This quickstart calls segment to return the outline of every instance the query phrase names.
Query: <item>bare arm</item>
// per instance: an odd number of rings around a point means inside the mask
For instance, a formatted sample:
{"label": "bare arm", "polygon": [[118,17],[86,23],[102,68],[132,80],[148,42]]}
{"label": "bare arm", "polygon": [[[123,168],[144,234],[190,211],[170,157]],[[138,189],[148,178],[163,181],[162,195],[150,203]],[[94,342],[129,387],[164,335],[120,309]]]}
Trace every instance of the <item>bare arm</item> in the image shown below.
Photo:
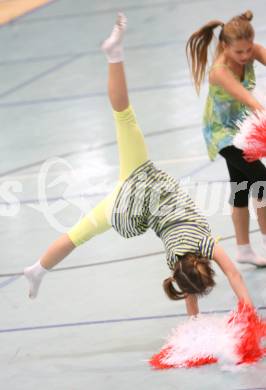
{"label": "bare arm", "polygon": [[222,247],[216,244],[215,245],[214,250],[214,254],[213,258],[222,270],[227,277],[230,284],[232,288],[239,300],[243,300],[244,302],[253,306],[253,304],[248,292],[247,288],[242,277],[240,273]]}
{"label": "bare arm", "polygon": [[254,44],[254,58],[261,63],[261,64],[266,65],[266,48],[258,44]]}
{"label": "bare arm", "polygon": [[240,102],[244,104],[249,107],[253,111],[257,110],[261,110],[264,108],[247,89],[245,89],[242,85],[227,68],[223,67],[218,67],[220,68],[215,68],[211,71],[210,76],[210,83],[212,84],[221,86],[225,90],[233,97]]}
{"label": "bare arm", "polygon": [[190,316],[197,315],[199,312],[198,304],[198,300],[196,296],[191,294],[190,294],[185,298],[187,313]]}

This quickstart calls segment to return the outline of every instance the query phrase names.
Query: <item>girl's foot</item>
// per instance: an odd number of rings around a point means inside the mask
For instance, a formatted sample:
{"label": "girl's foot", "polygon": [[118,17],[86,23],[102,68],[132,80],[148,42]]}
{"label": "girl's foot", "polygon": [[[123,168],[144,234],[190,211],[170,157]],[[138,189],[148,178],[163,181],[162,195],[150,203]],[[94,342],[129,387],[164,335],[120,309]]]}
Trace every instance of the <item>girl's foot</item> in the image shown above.
{"label": "girl's foot", "polygon": [[255,255],[257,256],[246,258],[237,258],[237,262],[243,264],[250,264],[254,265],[258,267],[266,267],[266,258],[261,257],[263,256]]}
{"label": "girl's foot", "polygon": [[40,284],[44,275],[49,271],[44,268],[43,268],[39,260],[38,262],[31,266],[24,269],[24,274],[29,283],[29,298],[33,299],[36,298],[39,290]]}
{"label": "girl's foot", "polygon": [[127,23],[127,19],[125,15],[122,13],[118,13],[117,20],[115,25],[110,35],[103,43],[101,47],[102,51],[106,54],[107,59],[109,63],[115,63],[122,62],[123,60],[123,47],[122,42]]}
{"label": "girl's foot", "polygon": [[266,259],[261,256],[257,255],[253,250],[250,244],[245,244],[247,245],[238,245],[237,248],[237,254],[236,258],[237,262],[244,264],[246,264],[245,263],[254,265],[258,267],[266,267]]}

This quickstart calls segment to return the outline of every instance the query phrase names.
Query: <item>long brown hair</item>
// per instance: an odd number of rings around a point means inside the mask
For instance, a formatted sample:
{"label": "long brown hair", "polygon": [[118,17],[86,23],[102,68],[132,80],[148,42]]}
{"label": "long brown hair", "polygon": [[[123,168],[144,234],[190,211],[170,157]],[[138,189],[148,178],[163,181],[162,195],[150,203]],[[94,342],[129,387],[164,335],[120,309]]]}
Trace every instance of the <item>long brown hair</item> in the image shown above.
{"label": "long brown hair", "polygon": [[[188,253],[180,258],[177,262],[172,276],[164,280],[163,285],[164,290],[168,297],[173,300],[177,300],[184,299],[187,294],[193,294],[200,296],[208,294],[215,284],[214,277],[215,273],[211,267],[209,259],[195,255],[197,254]],[[180,290],[177,290],[173,283],[174,283],[178,286]]]}
{"label": "long brown hair", "polygon": [[223,50],[222,46],[222,42],[229,45],[234,41],[239,39],[252,40],[254,37],[254,30],[250,22],[253,17],[253,13],[249,10],[242,14],[234,17],[226,24],[219,20],[210,21],[197,31],[190,36],[186,45],[186,52],[188,61],[191,71],[197,93],[199,93],[202,82],[205,76],[207,61],[208,63],[208,48],[214,36],[214,29],[219,26],[222,27],[218,38],[219,40],[216,50],[216,55],[220,54]]}

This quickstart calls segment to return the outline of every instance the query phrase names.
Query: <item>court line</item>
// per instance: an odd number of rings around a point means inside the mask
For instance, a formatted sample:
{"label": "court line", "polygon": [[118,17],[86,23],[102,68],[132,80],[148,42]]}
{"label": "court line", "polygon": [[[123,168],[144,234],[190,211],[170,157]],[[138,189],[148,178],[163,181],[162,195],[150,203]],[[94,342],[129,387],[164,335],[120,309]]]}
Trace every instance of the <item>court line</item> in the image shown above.
{"label": "court line", "polygon": [[[56,59],[70,57],[88,56],[97,55],[103,55],[98,47],[94,49],[89,49],[85,51],[78,52],[66,53],[36,57],[32,57],[10,60],[0,61],[0,66],[7,66],[25,63],[30,63],[46,61],[50,61]],[[125,50],[130,51],[148,49],[152,49],[161,48],[165,47],[178,45],[185,42],[185,41],[177,39],[176,40],[164,41],[160,42],[148,43],[144,43],[136,45],[125,46]]]}
{"label": "court line", "polygon": [[[109,147],[116,146],[117,142],[118,141],[114,140],[92,146],[89,146],[85,148],[79,149],[73,151],[60,154],[55,157],[63,158],[90,152],[103,149]],[[150,132],[144,135],[146,140],[148,138],[161,135],[163,134],[167,134],[181,131],[185,131],[190,129],[199,128],[200,122],[192,124],[171,128],[155,131]],[[45,159],[41,160],[22,166],[0,173],[0,178],[9,175],[31,168],[41,165],[46,162],[49,157]]]}
{"label": "court line", "polygon": [[[20,90],[41,79],[46,76],[51,74],[81,58],[81,57],[86,55],[87,54],[82,54],[79,56],[74,56],[54,65],[47,70],[46,70],[23,82],[5,91],[0,94],[0,99],[2,99]],[[0,103],[0,107],[1,105],[3,107],[5,103]]]}
{"label": "court line", "polygon": [[[42,325],[30,326],[19,327],[13,328],[8,328],[0,329],[0,333],[10,333],[28,331],[42,330],[64,328],[69,328],[85,326],[98,325],[104,325],[118,323],[132,322],[163,319],[174,318],[178,318],[187,317],[187,313],[180,313],[178,314],[172,314],[158,315],[146,316],[132,317],[112,319],[100,320],[85,321],[53,324]],[[204,311],[200,313],[204,315],[217,314],[223,314],[232,312],[232,309],[223,309],[225,310]],[[266,310],[265,306],[257,307],[257,311],[262,311]]]}
{"label": "court line", "polygon": [[[160,165],[158,166],[167,165],[172,165],[181,163],[185,163],[196,162],[204,160],[210,160],[206,155],[199,155],[195,156],[165,160],[154,160],[155,166]],[[34,178],[38,175],[38,178],[47,176],[46,174],[41,174],[40,171],[32,171],[19,175],[12,175],[8,176],[6,173],[0,174],[0,183],[6,180],[17,180],[30,179]],[[89,171],[84,168],[73,169],[77,175],[86,175]],[[66,173],[68,171],[60,170],[54,170],[48,175],[51,177],[62,174]],[[112,169],[116,170],[120,169],[118,165],[112,165],[114,166],[109,165]],[[225,181],[226,179],[222,180],[204,180],[207,182],[216,182]],[[18,168],[15,168],[19,170],[23,170],[25,166]],[[62,155],[58,155],[57,158],[62,157]],[[74,151],[73,154],[77,154]],[[33,164],[37,164],[37,162]],[[101,193],[98,194],[101,195]],[[83,152],[86,153],[88,152]],[[180,181],[180,176],[179,179]]]}
{"label": "court line", "polygon": [[[68,101],[73,102],[94,98],[107,96],[107,91],[95,91],[97,92],[86,93],[78,95],[61,96],[28,100],[8,101],[0,102],[0,109],[21,107],[38,105],[42,104],[59,103]],[[166,90],[184,88],[184,87],[193,86],[192,80],[188,79],[183,79],[176,82],[161,84],[144,86],[140,87],[130,88],[129,90],[129,94],[141,93],[146,92],[162,90]],[[28,86],[31,82],[31,79],[21,84],[18,88],[14,87],[11,92],[13,93],[22,87]],[[75,62],[76,58],[66,61],[66,65],[71,62]],[[262,75],[263,76],[257,76],[256,80],[262,79],[266,79],[266,77]],[[34,78],[38,80],[38,75]],[[50,72],[48,70],[47,74]],[[33,82],[35,81],[33,77]],[[59,65],[58,67],[63,66]]]}
{"label": "court line", "polygon": [[18,275],[10,277],[6,280],[2,282],[0,282],[0,289],[5,287],[8,286],[8,285],[13,283],[22,276],[23,276],[23,272],[19,273]]}
{"label": "court line", "polygon": [[55,60],[65,58],[69,58],[73,56],[73,55],[77,55],[81,54],[81,52],[79,53],[65,53],[50,55],[34,57],[29,57],[13,59],[0,61],[0,66],[5,67],[5,66],[16,65],[26,64],[33,63],[37,63]]}
{"label": "court line", "polygon": [[[32,205],[45,203],[46,204],[52,202],[56,202],[62,200],[66,201],[71,200],[82,198],[83,199],[92,199],[96,197],[101,197],[103,198],[108,195],[108,192],[104,192],[100,193],[96,193],[86,194],[87,193],[69,195],[66,197],[62,196],[42,198],[23,199],[19,199],[11,202],[4,202],[0,201],[0,206],[6,206],[8,207],[16,205]],[[215,181],[209,181],[203,182],[207,184],[220,183],[231,183],[227,180],[219,180]],[[195,185],[199,184],[195,181]]]}
{"label": "court line", "polygon": [[[131,261],[140,260],[165,254],[165,251],[156,251],[158,252],[149,253],[136,256],[132,256],[119,259],[114,259],[91,263],[64,267],[59,267],[51,270],[48,272],[57,272],[73,270],[102,266],[124,262]],[[6,281],[2,282],[4,287],[14,281],[19,277],[23,275],[23,272],[17,272],[15,273],[10,273],[0,274],[0,278],[10,278],[10,281]],[[219,241],[226,241],[235,238],[235,234],[223,237],[221,237]],[[259,231],[259,229],[254,229],[250,231],[250,235]],[[0,282],[0,289],[2,285]]]}
{"label": "court line", "polygon": [[[58,97],[44,98],[39,99],[5,102],[0,102],[0,109],[9,108],[31,106],[49,103],[58,103],[65,102],[69,101],[74,102],[87,99],[107,96],[107,92],[105,89],[104,91],[90,92],[78,95],[74,95]],[[174,83],[168,83],[157,85],[144,86],[142,87],[129,88],[129,94],[132,94],[145,92],[169,89],[177,89],[191,85],[192,87],[192,81],[185,81],[181,80]],[[38,80],[47,75],[52,73],[55,70],[60,69],[74,61],[78,59],[76,58],[69,59],[53,67],[47,71],[43,72],[36,76],[7,91],[0,95],[1,99],[10,95]]]}
{"label": "court line", "polygon": [[[14,201],[8,202],[4,202],[0,201],[0,206],[10,206],[19,204],[23,205],[32,204],[36,204],[36,203],[40,204],[43,202],[47,203],[48,202],[54,202],[60,200],[66,200],[84,198],[88,199],[91,198],[100,197],[98,196],[105,197],[109,192],[105,192],[89,193],[83,192],[75,194],[66,196],[68,197],[60,196],[48,197],[42,198],[20,199]],[[178,179],[179,182],[188,178],[203,170],[210,165],[209,160],[206,164],[202,165],[193,171],[192,173],[181,176]],[[200,183],[208,184],[219,183],[229,183],[229,179],[223,179],[219,180],[207,180],[198,182],[197,180],[192,183],[196,186]],[[14,178],[10,177],[9,180],[14,180]]]}
{"label": "court line", "polygon": [[[208,160],[208,156],[204,154],[205,155],[201,155],[181,158],[166,160],[158,160],[154,161],[155,165],[172,165],[181,163],[185,163],[196,162],[204,160]],[[6,180],[22,180],[35,178],[37,175],[39,179],[42,176],[46,177],[46,174],[42,174],[38,171],[31,171],[18,175],[12,175],[8,176],[0,174],[0,182]],[[83,167],[84,168],[73,169],[77,175],[86,175],[88,171]],[[49,174],[49,178],[58,175],[63,174],[67,171],[61,170],[54,170]],[[118,170],[118,165],[113,165],[112,168]],[[213,181],[208,180],[208,182],[216,182],[215,180]],[[223,179],[222,181],[225,181],[227,179]],[[103,193],[99,193],[100,196]],[[220,181],[222,180],[218,180],[219,183]],[[57,156],[55,157],[59,157],[61,156]],[[110,169],[110,164],[109,167]]]}
{"label": "court line", "polygon": [[[66,58],[84,56],[102,55],[101,51],[97,48],[93,49],[89,49],[85,51],[75,52],[61,53],[57,54],[40,56],[32,57],[21,58],[6,60],[0,60],[0,66],[7,66],[19,64],[36,63],[50,61],[62,58]],[[124,49],[128,51],[141,50],[149,50],[171,46],[185,45],[186,41],[185,39],[176,38],[175,40],[164,41],[136,44],[138,45],[126,45]]]}
{"label": "court line", "polygon": [[62,14],[51,16],[46,16],[37,18],[33,18],[28,20],[23,21],[19,24],[30,24],[38,22],[42,22],[51,21],[55,20],[56,21],[68,19],[72,19],[88,17],[97,15],[101,15],[111,13],[116,13],[120,10],[123,10],[123,12],[133,11],[137,10],[155,8],[159,8],[173,5],[174,6],[185,4],[199,2],[199,0],[177,0],[175,1],[168,1],[150,4],[143,4],[120,6],[110,8],[102,9],[91,11],[85,11],[81,13]]}

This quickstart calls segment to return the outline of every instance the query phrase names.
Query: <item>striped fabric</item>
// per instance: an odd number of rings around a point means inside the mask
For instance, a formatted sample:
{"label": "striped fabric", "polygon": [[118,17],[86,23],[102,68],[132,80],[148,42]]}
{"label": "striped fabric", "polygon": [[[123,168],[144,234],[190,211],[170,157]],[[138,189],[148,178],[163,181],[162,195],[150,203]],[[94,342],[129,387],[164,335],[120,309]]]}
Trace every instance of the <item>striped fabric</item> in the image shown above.
{"label": "striped fabric", "polygon": [[166,173],[156,168],[152,162],[148,160],[131,174],[124,183],[116,199],[112,214],[112,225],[115,230],[125,238],[133,237],[144,233],[149,228],[153,229],[157,235],[163,242],[165,247],[167,258],[167,263],[170,269],[174,269],[179,256],[182,256],[188,252],[201,254],[203,256],[211,259],[213,255],[214,240],[211,234],[209,226],[205,218],[197,209],[195,205],[188,195],[181,189],[177,181]]}

